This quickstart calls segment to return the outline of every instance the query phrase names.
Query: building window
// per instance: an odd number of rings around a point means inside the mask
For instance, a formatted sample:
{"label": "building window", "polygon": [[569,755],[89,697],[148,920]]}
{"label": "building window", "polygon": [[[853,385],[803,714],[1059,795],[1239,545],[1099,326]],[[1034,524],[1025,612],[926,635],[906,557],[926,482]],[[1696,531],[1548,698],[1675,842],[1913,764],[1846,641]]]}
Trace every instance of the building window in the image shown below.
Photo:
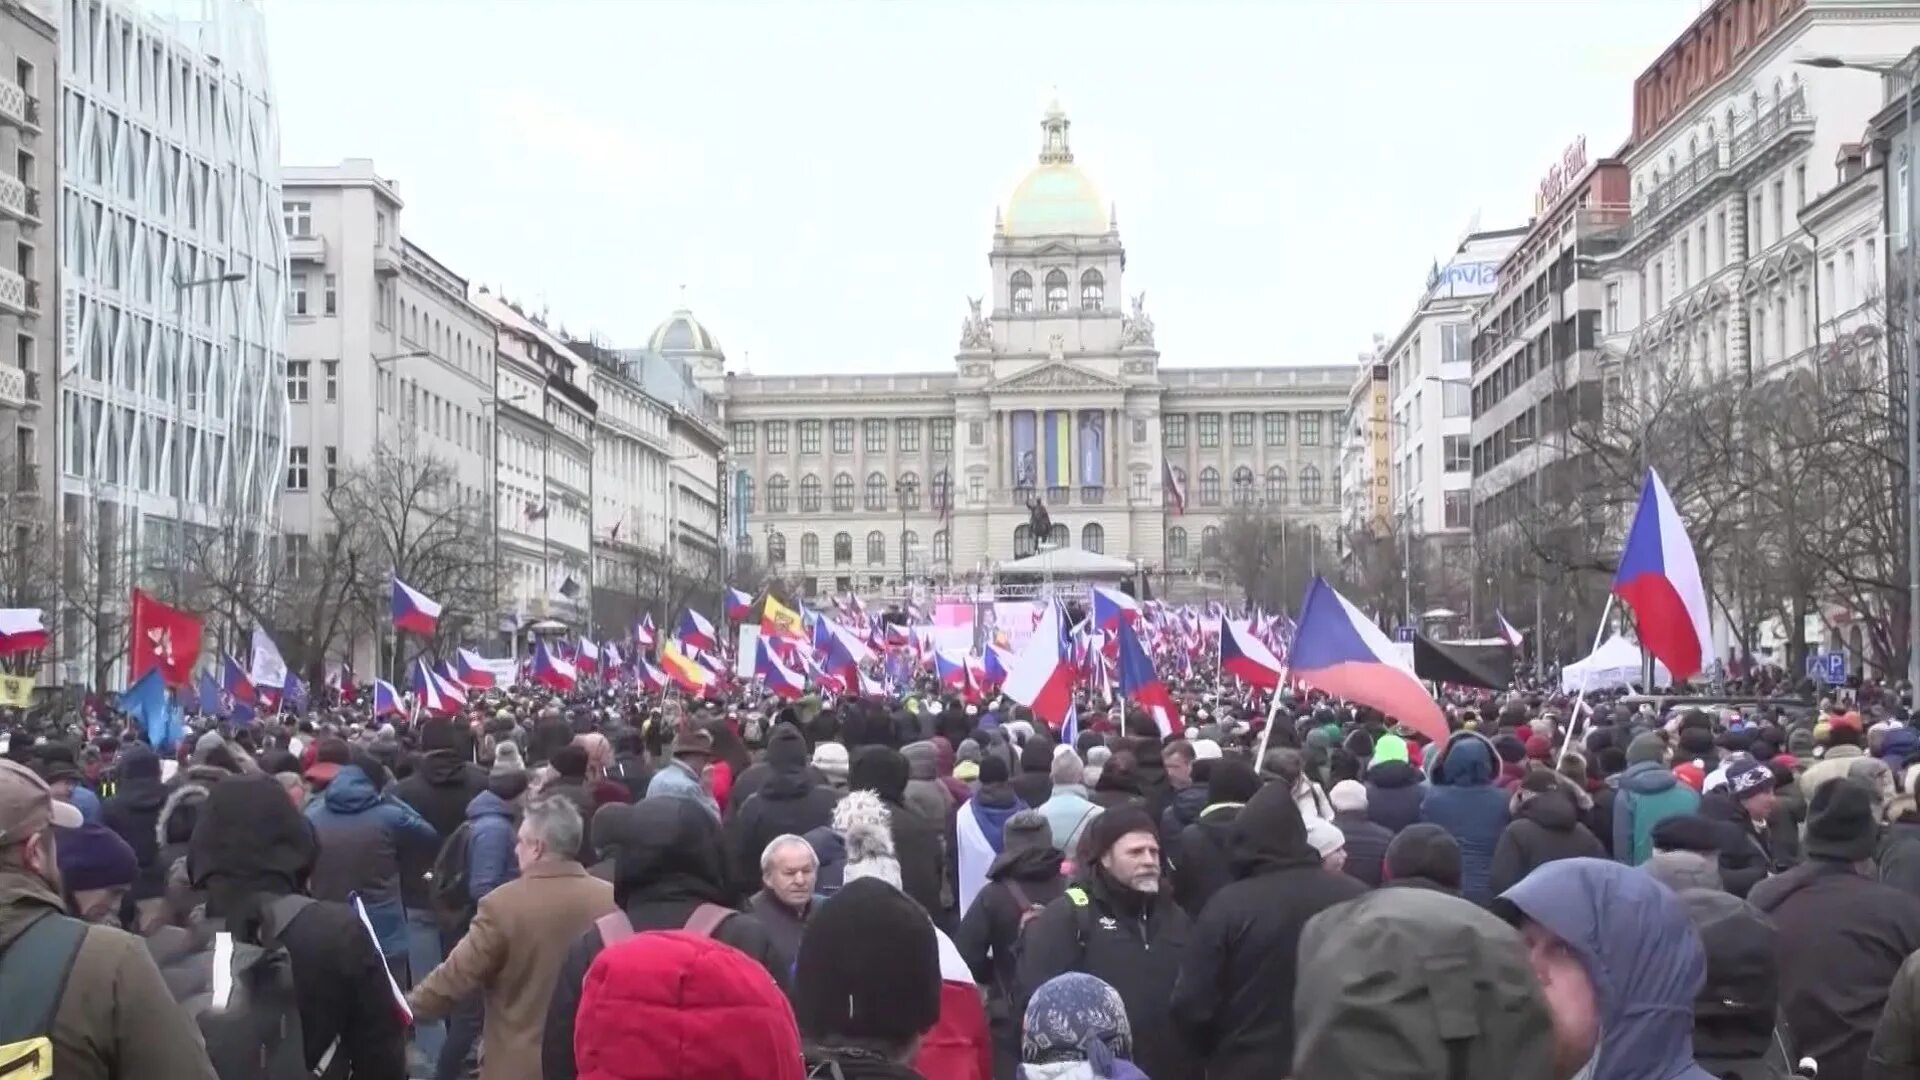
{"label": "building window", "polygon": [[332,491],[336,487],[338,468],[338,448],[334,446],[325,446],[323,455],[325,490]]}
{"label": "building window", "polygon": [[1462,381],[1442,382],[1443,418],[1450,419],[1471,417],[1471,386]]}
{"label": "building window", "polygon": [[872,511],[885,510],[887,505],[887,482],[885,476],[877,471],[867,477],[865,487],[865,509]]}
{"label": "building window", "polygon": [[1254,445],[1254,414],[1250,412],[1237,412],[1230,415],[1230,432],[1231,444],[1236,447],[1250,447]]}
{"label": "building window", "polygon": [[1221,557],[1221,530],[1216,526],[1208,525],[1202,531],[1201,556],[1205,559],[1217,559]]}
{"label": "building window", "polygon": [[309,277],[305,274],[293,274],[291,278],[291,291],[289,296],[290,314],[294,316],[305,316],[309,314]]}
{"label": "building window", "polygon": [[1205,449],[1219,448],[1220,442],[1220,415],[1216,413],[1201,413],[1196,416],[1197,437],[1199,447]]}
{"label": "building window", "polygon": [[783,534],[776,532],[771,532],[767,540],[767,559],[769,564],[775,566],[783,566],[786,561],[786,542]]}
{"label": "building window", "polygon": [[1165,447],[1169,449],[1185,449],[1187,442],[1188,417],[1182,414],[1169,414],[1162,418],[1163,435]]}
{"label": "building window", "polygon": [[1262,416],[1263,439],[1266,446],[1271,447],[1285,446],[1287,442],[1288,414],[1281,412],[1267,412]]}
{"label": "building window", "polygon": [[1284,467],[1276,465],[1268,468],[1265,477],[1265,499],[1271,506],[1286,506],[1289,500],[1288,478]]}
{"label": "building window", "polygon": [[817,512],[821,509],[821,482],[817,476],[809,475],[800,480],[798,502],[800,511],[808,513]]}
{"label": "building window", "polygon": [[1218,506],[1220,499],[1220,476],[1218,471],[1211,466],[1202,469],[1199,479],[1198,501],[1201,506]]}
{"label": "building window", "polygon": [[978,447],[984,445],[985,440],[984,436],[985,426],[984,421],[974,420],[969,422],[969,445]]}
{"label": "building window", "polygon": [[1093,553],[1104,553],[1104,529],[1099,523],[1087,523],[1082,529],[1080,546],[1083,550]]}
{"label": "building window", "polygon": [[1618,282],[1610,282],[1605,285],[1603,325],[1605,334],[1614,334],[1620,330],[1620,286]]}
{"label": "building window", "polygon": [[738,505],[743,512],[752,513],[755,507],[755,487],[753,478],[743,471],[737,475],[736,484],[736,497]]}
{"label": "building window", "polygon": [[338,361],[334,360],[322,361],[324,400],[330,403],[338,401]]}
{"label": "building window", "polygon": [[309,449],[304,446],[291,446],[288,451],[288,466],[286,487],[289,492],[304,492],[308,490]]}
{"label": "building window", "polygon": [[921,432],[921,420],[901,418],[895,422],[897,445],[900,453],[916,453],[920,452]]}
{"label": "building window", "polygon": [[837,455],[846,455],[853,453],[854,425],[852,419],[835,419],[830,422],[830,431],[832,452]]}
{"label": "building window", "polygon": [[803,455],[819,455],[821,448],[821,432],[822,422],[818,420],[803,420],[798,422],[799,434],[799,452]]}
{"label": "building window", "polygon": [[1009,281],[1010,307],[1014,313],[1026,313],[1032,310],[1032,278],[1025,270],[1014,272]]}
{"label": "building window", "polygon": [[1248,506],[1253,503],[1255,488],[1253,471],[1249,466],[1239,466],[1233,473],[1231,498],[1235,506]]}
{"label": "building window", "polygon": [[887,446],[888,421],[882,417],[863,420],[863,442],[865,453],[885,453]]}
{"label": "building window", "polygon": [[731,426],[731,440],[733,452],[740,454],[751,454],[755,452],[755,445],[756,425],[750,421],[734,422]]}
{"label": "building window", "polygon": [[1322,499],[1322,480],[1320,472],[1315,466],[1309,464],[1302,467],[1299,476],[1299,500],[1302,505],[1317,505]]}
{"label": "building window", "polygon": [[291,239],[310,238],[312,223],[312,204],[306,201],[287,201],[282,204],[286,234]]}
{"label": "building window", "polygon": [[[944,515],[951,510],[952,484],[949,474],[943,470],[934,475],[930,492],[932,509]],[[917,500],[917,492],[913,497]]]}
{"label": "building window", "polygon": [[802,534],[801,543],[801,565],[807,567],[816,566],[820,563],[819,540],[817,535],[810,532]]}
{"label": "building window", "polygon": [[1807,169],[1805,164],[1797,164],[1793,170],[1796,209],[1804,208],[1807,202]]}
{"label": "building window", "polygon": [[897,484],[901,508],[907,510],[918,510],[920,506],[919,484],[917,476],[912,473],[905,473],[900,478]]}
{"label": "building window", "polygon": [[903,566],[911,566],[918,562],[918,554],[919,538],[917,532],[910,530],[904,530],[901,535],[901,553]]}
{"label": "building window", "polygon": [[1047,543],[1056,548],[1065,548],[1071,541],[1070,529],[1064,524],[1055,522],[1048,534]]}
{"label": "building window", "polygon": [[933,533],[931,553],[932,562],[937,565],[943,565],[949,563],[951,559],[950,537],[948,531],[940,530]]}
{"label": "building window", "polygon": [[1021,558],[1034,554],[1036,549],[1030,526],[1022,523],[1015,528],[1013,545],[1015,558]]}
{"label": "building window", "polygon": [[771,513],[783,513],[787,511],[789,483],[785,476],[777,474],[768,478],[766,494],[766,510]]}
{"label": "building window", "polygon": [[954,421],[950,418],[934,418],[930,423],[930,448],[934,454],[950,454],[953,449],[953,427]]}
{"label": "building window", "polygon": [[1775,180],[1772,186],[1772,196],[1773,224],[1774,238],[1776,242],[1783,238],[1786,234],[1784,213],[1785,207],[1785,180]]}
{"label": "building window", "polygon": [[843,472],[834,477],[832,492],[832,509],[836,512],[851,512],[854,507],[854,482],[850,474]]}
{"label": "building window", "polygon": [[287,360],[287,398],[290,403],[306,403],[309,399],[309,374],[310,362],[305,360]]}
{"label": "building window", "polygon": [[1104,277],[1098,270],[1089,269],[1081,276],[1081,305],[1084,310],[1099,311],[1103,309],[1104,301]]}
{"label": "building window", "polygon": [[1188,556],[1187,532],[1183,527],[1175,526],[1168,530],[1166,540],[1169,561],[1185,561]]}
{"label": "building window", "polygon": [[1444,471],[1451,472],[1471,471],[1471,463],[1470,438],[1465,435],[1444,435],[1443,440],[1444,462]]}
{"label": "building window", "polygon": [[984,479],[980,474],[967,477],[969,504],[978,506],[984,502]]}
{"label": "building window", "polygon": [[1444,527],[1451,529],[1462,529],[1470,527],[1471,507],[1470,492],[1466,489],[1445,491],[1443,509],[1444,515]]}
{"label": "building window", "polygon": [[767,453],[774,455],[786,455],[789,451],[789,421],[777,420],[767,422]]}
{"label": "building window", "polygon": [[1063,271],[1056,269],[1049,272],[1045,280],[1046,292],[1046,310],[1050,313],[1064,312],[1067,308],[1068,300],[1068,277]]}
{"label": "building window", "polygon": [[1320,442],[1320,413],[1304,412],[1298,417],[1298,443],[1302,446],[1318,446]]}
{"label": "building window", "polygon": [[869,533],[866,540],[866,547],[867,565],[872,566],[878,566],[886,564],[886,542],[883,533],[876,530]]}
{"label": "building window", "polygon": [[851,534],[846,531],[835,534],[833,541],[833,557],[836,565],[850,564],[853,559],[853,548]]}

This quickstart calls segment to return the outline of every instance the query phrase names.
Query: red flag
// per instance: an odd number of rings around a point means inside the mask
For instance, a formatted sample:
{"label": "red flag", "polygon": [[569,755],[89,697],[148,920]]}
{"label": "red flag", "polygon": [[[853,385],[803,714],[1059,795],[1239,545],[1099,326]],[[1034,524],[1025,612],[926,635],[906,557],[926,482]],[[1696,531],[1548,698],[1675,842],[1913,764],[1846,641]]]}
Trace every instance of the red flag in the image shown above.
{"label": "red flag", "polygon": [[187,684],[197,660],[201,646],[202,624],[199,618],[155,600],[138,588],[133,591],[129,649],[131,670],[129,682],[135,682],[150,669],[159,668],[165,685],[176,686]]}

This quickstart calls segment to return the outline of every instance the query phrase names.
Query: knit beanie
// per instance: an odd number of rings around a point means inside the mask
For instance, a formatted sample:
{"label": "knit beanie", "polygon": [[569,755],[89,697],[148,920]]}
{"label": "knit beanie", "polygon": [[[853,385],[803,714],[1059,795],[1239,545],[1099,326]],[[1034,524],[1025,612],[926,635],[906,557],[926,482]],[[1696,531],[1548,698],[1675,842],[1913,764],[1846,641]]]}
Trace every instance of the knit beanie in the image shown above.
{"label": "knit beanie", "polygon": [[1628,747],[1626,757],[1629,766],[1646,762],[1658,764],[1664,762],[1667,748],[1663,740],[1656,733],[1646,732],[1633,738]]}
{"label": "knit beanie", "polygon": [[1826,781],[1816,789],[1809,803],[1804,847],[1808,857],[1843,862],[1858,862],[1872,857],[1876,846],[1876,835],[1873,787],[1865,781],[1849,776]]}
{"label": "knit beanie", "polygon": [[1011,772],[1006,762],[998,755],[987,755],[980,765],[979,780],[982,785],[987,785],[1004,783],[1010,780]]}
{"label": "knit beanie", "polygon": [[1261,782],[1252,765],[1238,758],[1224,758],[1213,764],[1208,781],[1209,804],[1244,803],[1260,790]]}
{"label": "knit beanie", "polygon": [[1808,758],[1812,756],[1816,745],[1816,740],[1814,732],[1806,728],[1794,728],[1787,736],[1787,752],[1798,758]]}
{"label": "knit beanie", "polygon": [[1085,780],[1085,766],[1079,754],[1070,746],[1063,745],[1055,750],[1050,769],[1050,780],[1054,785],[1069,784],[1083,784]]}
{"label": "knit beanie", "polygon": [[931,1028],[939,1018],[941,987],[939,951],[934,928],[925,911],[896,887],[871,877],[850,881],[809,917],[799,946],[791,991],[800,1030],[805,1040],[831,1046],[837,1038],[870,1039],[906,1044]]}
{"label": "knit beanie", "polygon": [[875,793],[868,791],[855,791],[838,801],[832,813],[832,829],[843,841],[846,859],[843,880],[848,883],[863,877],[876,877],[898,888],[901,884],[901,873],[892,836],[890,811]]}
{"label": "knit beanie", "polygon": [[523,757],[517,744],[510,741],[502,741],[495,746],[493,763],[490,770],[492,775],[497,776],[510,773],[522,773],[526,771]]}
{"label": "knit beanie", "polygon": [[58,868],[63,884],[73,892],[130,886],[138,873],[137,857],[126,841],[108,826],[97,824],[87,824],[75,829],[58,829],[55,847]]}
{"label": "knit beanie", "polygon": [[1510,734],[1500,734],[1491,741],[1502,764],[1517,764],[1526,759],[1526,746],[1520,739]]}
{"label": "knit beanie", "polygon": [[1328,798],[1336,812],[1350,812],[1361,813],[1366,811],[1368,804],[1367,791],[1363,785],[1353,780],[1343,780],[1332,787],[1328,794]]}
{"label": "knit beanie", "polygon": [[1003,854],[1027,850],[1044,850],[1052,846],[1051,827],[1045,815],[1035,810],[1024,810],[1014,814],[1007,819],[1003,828]]}
{"label": "knit beanie", "polygon": [[830,741],[817,744],[812,759],[812,766],[826,777],[832,786],[844,790],[848,785],[849,755],[845,745]]}
{"label": "knit beanie", "polygon": [[1377,765],[1390,762],[1405,762],[1409,761],[1408,746],[1405,740],[1397,734],[1387,733],[1375,740],[1370,764]]}
{"label": "knit beanie", "polygon": [[1158,830],[1150,813],[1140,806],[1126,804],[1110,808],[1092,817],[1082,829],[1082,837],[1077,862],[1087,866],[1094,864],[1125,836],[1135,832],[1145,832],[1158,836]]}

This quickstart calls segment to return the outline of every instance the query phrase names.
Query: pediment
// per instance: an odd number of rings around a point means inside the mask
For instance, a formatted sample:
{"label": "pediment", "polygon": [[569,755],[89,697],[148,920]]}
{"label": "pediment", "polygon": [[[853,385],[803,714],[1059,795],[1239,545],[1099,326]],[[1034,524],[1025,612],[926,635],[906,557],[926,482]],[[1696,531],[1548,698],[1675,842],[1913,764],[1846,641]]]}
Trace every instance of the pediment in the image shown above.
{"label": "pediment", "polygon": [[986,389],[991,392],[1080,391],[1125,391],[1128,387],[1124,382],[1064,361],[1048,361],[991,384]]}

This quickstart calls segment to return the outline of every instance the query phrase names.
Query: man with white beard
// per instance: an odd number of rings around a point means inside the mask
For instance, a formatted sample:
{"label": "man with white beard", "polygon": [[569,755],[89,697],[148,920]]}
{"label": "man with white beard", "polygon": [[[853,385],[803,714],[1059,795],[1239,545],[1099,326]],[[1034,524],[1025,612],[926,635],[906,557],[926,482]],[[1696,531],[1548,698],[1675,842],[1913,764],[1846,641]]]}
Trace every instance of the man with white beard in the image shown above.
{"label": "man with white beard", "polygon": [[1119,991],[1133,1030],[1133,1062],[1153,1080],[1198,1080],[1202,1068],[1171,1024],[1169,1004],[1174,981],[1187,945],[1192,924],[1162,885],[1159,839],[1153,817],[1140,806],[1115,806],[1087,823],[1074,860],[1074,882],[1026,928],[1019,965],[1019,1011],[1036,988],[1058,974],[1075,971],[1095,976]]}

